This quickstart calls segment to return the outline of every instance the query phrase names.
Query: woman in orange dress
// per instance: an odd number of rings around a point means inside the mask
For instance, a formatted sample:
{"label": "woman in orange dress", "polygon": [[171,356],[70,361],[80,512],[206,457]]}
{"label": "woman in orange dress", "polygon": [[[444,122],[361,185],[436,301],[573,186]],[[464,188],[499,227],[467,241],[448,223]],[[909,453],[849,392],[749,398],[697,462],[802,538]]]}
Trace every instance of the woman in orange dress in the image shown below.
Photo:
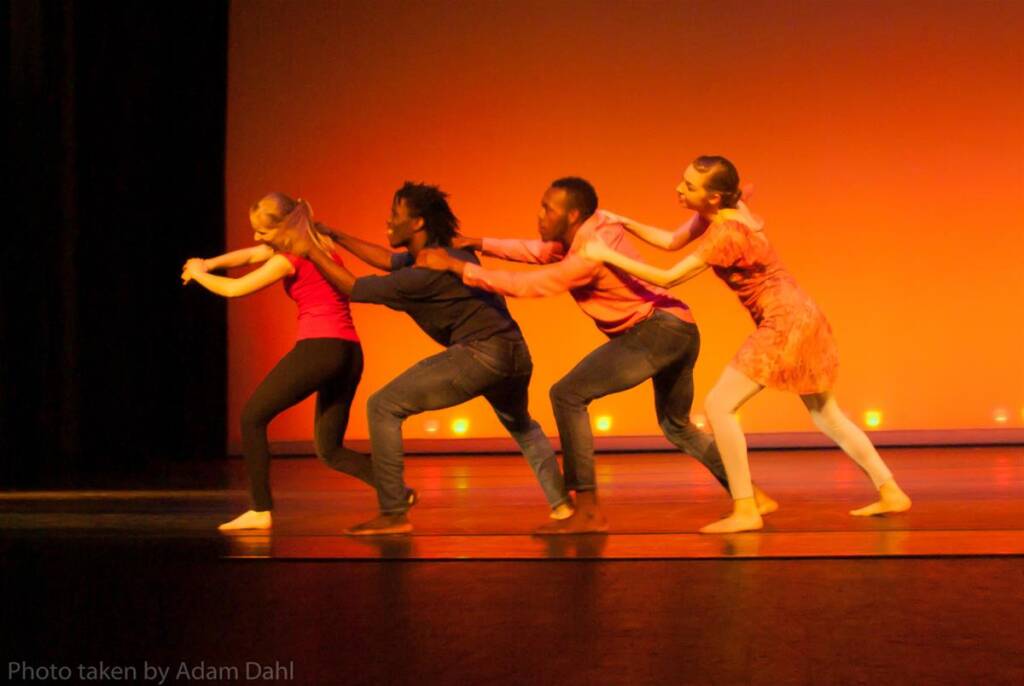
{"label": "woman in orange dress", "polygon": [[681,203],[698,214],[676,231],[665,231],[616,216],[634,235],[662,248],[677,249],[700,237],[696,250],[673,267],[665,270],[625,257],[596,240],[587,244],[584,254],[592,259],[601,260],[645,280],[666,287],[687,281],[710,267],[734,291],[751,315],[757,328],[735,355],[705,399],[705,409],[727,473],[734,502],[734,513],[701,529],[705,533],[724,533],[760,529],[763,524],[753,497],[745,438],[736,415],[741,406],[766,386],[799,394],[817,427],[831,439],[866,472],[879,492],[879,500],[850,514],[863,516],[906,511],[912,505],[864,432],[845,416],[832,393],[838,371],[838,354],[830,326],[819,308],[785,269],[763,231],[763,222],[752,214],[740,198],[739,177],[734,165],[723,157],[705,156],[697,158],[686,170],[677,190]]}

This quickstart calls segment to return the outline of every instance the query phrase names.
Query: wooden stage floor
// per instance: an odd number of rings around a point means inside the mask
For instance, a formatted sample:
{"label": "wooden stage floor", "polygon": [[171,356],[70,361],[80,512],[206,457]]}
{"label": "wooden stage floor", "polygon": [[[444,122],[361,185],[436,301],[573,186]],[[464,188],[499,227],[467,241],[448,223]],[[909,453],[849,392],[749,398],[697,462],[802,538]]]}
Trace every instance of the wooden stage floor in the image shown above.
{"label": "wooden stage floor", "polygon": [[[243,490],[72,491],[0,494],[0,575],[4,580],[3,654],[11,681],[11,666],[98,665],[245,669],[249,663],[289,666],[288,677],[265,681],[294,684],[505,686],[582,683],[595,686],[749,684],[1015,685],[1024,682],[1024,655],[1019,629],[1024,603],[1024,448],[888,449],[883,453],[916,503],[912,512],[892,518],[854,519],[845,512],[872,497],[867,479],[835,451],[758,452],[753,455],[754,476],[782,505],[762,533],[706,538],[694,530],[729,507],[726,497],[694,461],[668,454],[600,455],[600,488],[612,528],[610,535],[537,540],[529,532],[546,517],[546,508],[523,460],[506,456],[410,458],[408,479],[423,495],[412,515],[416,533],[371,541],[341,536],[342,528],[375,514],[372,492],[306,458],[275,462],[276,528],[272,536],[219,536],[214,527],[246,506]],[[241,462],[232,460],[205,483],[241,485]],[[212,683],[243,683],[240,678],[206,679]],[[184,676],[163,683],[193,683]]]}
{"label": "wooden stage floor", "polygon": [[695,460],[668,453],[598,455],[599,492],[612,529],[608,535],[532,537],[532,529],[546,520],[547,508],[527,466],[519,456],[409,457],[405,478],[422,496],[410,515],[416,530],[409,536],[354,538],[341,534],[345,527],[374,516],[376,501],[370,489],[309,459],[276,459],[271,473],[275,497],[275,527],[272,534],[219,535],[214,527],[247,507],[241,460],[225,461],[229,490],[127,490],[0,493],[0,531],[12,539],[151,539],[167,545],[199,545],[210,554],[228,558],[485,560],[506,559],[673,559],[1024,556],[1024,447],[1011,446],[887,449],[883,455],[914,502],[911,512],[890,517],[854,518],[846,512],[873,499],[869,480],[836,449],[752,452],[752,468],[757,483],[779,501],[781,510],[767,517],[763,532],[706,537],[695,530],[728,511],[726,495]]}

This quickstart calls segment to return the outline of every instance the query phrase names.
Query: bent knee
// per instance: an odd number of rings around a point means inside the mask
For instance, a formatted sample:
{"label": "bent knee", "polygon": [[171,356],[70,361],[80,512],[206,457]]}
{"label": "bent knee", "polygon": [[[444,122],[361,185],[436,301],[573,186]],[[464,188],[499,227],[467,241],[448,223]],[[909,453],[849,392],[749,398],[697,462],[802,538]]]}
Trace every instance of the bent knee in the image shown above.
{"label": "bent knee", "polygon": [[549,397],[552,404],[559,405],[569,404],[573,402],[575,395],[570,384],[563,379],[555,383],[549,390]]}
{"label": "bent knee", "polygon": [[271,417],[268,417],[255,406],[247,403],[243,408],[240,419],[241,428],[243,432],[255,430],[261,430],[266,428],[270,421]]}
{"label": "bent knee", "polygon": [[383,389],[375,392],[368,397],[366,406],[368,414],[373,415],[381,414],[389,404]]}
{"label": "bent knee", "polygon": [[736,409],[736,404],[722,393],[712,389],[706,396],[704,402],[705,413],[710,417],[718,416],[719,417],[734,413]]}
{"label": "bent knee", "polygon": [[833,435],[841,431],[844,426],[848,421],[845,415],[837,408],[824,408],[810,411],[812,421],[819,430],[829,435]]}

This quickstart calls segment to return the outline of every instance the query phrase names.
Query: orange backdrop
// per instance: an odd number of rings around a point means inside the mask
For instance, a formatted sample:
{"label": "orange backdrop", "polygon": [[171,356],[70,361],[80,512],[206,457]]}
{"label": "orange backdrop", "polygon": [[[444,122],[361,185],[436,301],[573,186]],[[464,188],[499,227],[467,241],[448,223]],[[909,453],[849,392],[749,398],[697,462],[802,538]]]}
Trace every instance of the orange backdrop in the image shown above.
{"label": "orange backdrop", "polygon": [[[861,423],[867,410],[882,411],[881,429],[995,428],[1024,426],[1024,330],[1022,324],[1024,229],[1024,2],[732,2],[394,1],[285,3],[250,0],[232,3],[230,29],[226,229],[229,248],[251,244],[246,206],[271,189],[309,198],[319,219],[381,243],[392,191],[406,179],[441,184],[469,235],[534,237],[537,202],[551,179],[572,173],[592,180],[605,207],[657,225],[674,226],[686,218],[672,191],[688,161],[700,153],[724,154],[736,161],[744,181],[756,185],[754,203],[785,262],[829,316],[842,350],[839,401]],[[235,443],[241,405],[266,372],[293,345],[295,309],[279,286],[229,305],[231,442]],[[555,432],[546,390],[603,338],[566,295],[546,300],[510,302],[536,359],[531,408],[546,429]],[[404,314],[359,304],[353,308],[368,363],[354,406],[349,437],[366,438],[365,401],[370,392],[437,348]],[[709,272],[674,292],[693,306],[704,340],[696,377],[699,402],[753,325],[732,294]],[[593,414],[611,416],[613,435],[657,434],[649,385],[593,403]],[[798,399],[768,390],[742,410],[744,428],[761,432],[811,430]],[[407,437],[451,437],[450,421],[467,417],[474,438],[504,434],[482,400],[409,420]],[[272,440],[306,440],[313,433],[309,401],[273,422]],[[682,256],[646,249],[648,259],[665,266]],[[353,258],[348,263],[358,275],[371,272]],[[439,432],[427,433],[426,421],[438,421]]]}

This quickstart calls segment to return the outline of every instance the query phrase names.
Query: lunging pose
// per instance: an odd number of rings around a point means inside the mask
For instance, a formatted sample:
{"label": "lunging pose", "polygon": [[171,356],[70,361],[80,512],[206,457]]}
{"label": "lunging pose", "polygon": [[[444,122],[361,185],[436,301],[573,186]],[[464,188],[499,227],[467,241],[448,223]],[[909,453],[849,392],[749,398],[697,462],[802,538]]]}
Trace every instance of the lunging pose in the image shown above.
{"label": "lunging pose", "polygon": [[[317,456],[330,467],[373,485],[373,472],[369,457],[345,448],[342,444],[348,421],[350,406],[363,370],[363,354],[350,312],[348,297],[328,284],[308,260],[277,252],[267,243],[286,225],[306,225],[312,213],[307,202],[272,192],[250,208],[250,219],[258,245],[208,259],[189,259],[182,269],[183,284],[193,280],[212,292],[229,298],[249,295],[283,279],[285,290],[298,306],[298,331],[296,344],[267,375],[244,406],[241,423],[244,456],[250,482],[252,509],[218,527],[222,530],[270,529],[272,504],[269,480],[270,455],[267,438],[267,425],[276,416],[316,392],[314,443]],[[238,278],[219,276],[208,272],[261,263],[258,268]],[[342,261],[327,238],[316,236],[314,238],[338,265]],[[406,497],[416,498],[411,491]]]}

